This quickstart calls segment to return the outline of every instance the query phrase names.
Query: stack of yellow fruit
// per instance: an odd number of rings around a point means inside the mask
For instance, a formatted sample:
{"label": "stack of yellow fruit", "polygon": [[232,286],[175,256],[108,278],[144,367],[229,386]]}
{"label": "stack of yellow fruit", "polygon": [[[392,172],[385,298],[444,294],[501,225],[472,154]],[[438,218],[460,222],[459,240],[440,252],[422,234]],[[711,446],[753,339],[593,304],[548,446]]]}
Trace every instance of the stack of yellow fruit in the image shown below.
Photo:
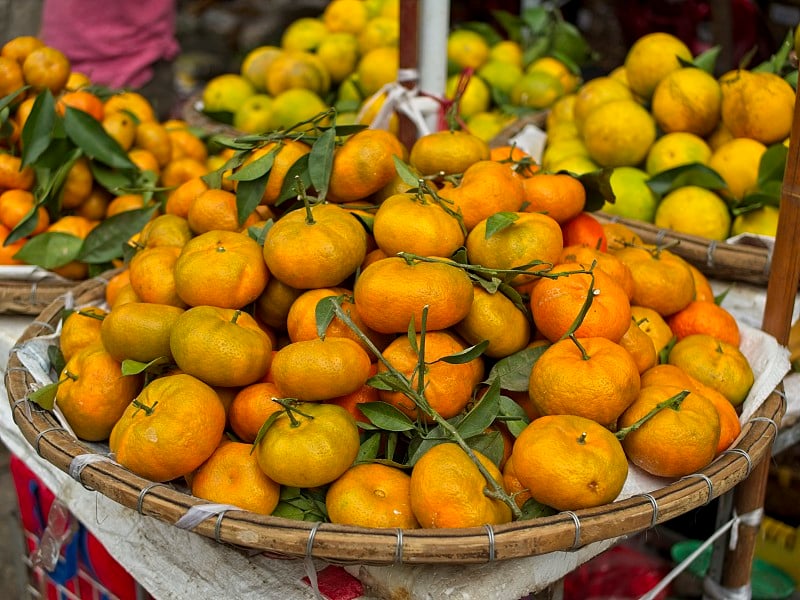
{"label": "stack of yellow fruit", "polygon": [[[253,49],[244,57],[239,74],[229,73],[215,77],[206,84],[202,94],[203,110],[207,113],[231,113],[233,127],[243,132],[256,133],[284,128],[308,119],[325,110],[339,100],[350,101],[350,111],[354,111],[363,99],[375,93],[385,84],[395,81],[398,69],[399,0],[333,0],[319,17],[296,19],[283,33],[280,46],[265,45]],[[354,121],[354,114],[339,116],[342,121]]]}
{"label": "stack of yellow fruit", "polygon": [[[696,59],[685,44],[674,36],[662,32],[645,35],[630,48],[624,64],[607,75],[584,83],[576,92],[557,101],[547,119],[548,141],[543,157],[543,168],[583,173],[611,167],[611,184],[617,199],[602,209],[618,216],[652,222],[659,226],[719,241],[746,231],[774,235],[777,219],[777,194],[772,205],[763,203],[766,190],[775,181],[767,182],[759,170],[768,171],[761,162],[771,145],[779,146],[770,161],[773,180],[781,180],[794,108],[795,90],[780,74],[762,70],[735,69],[717,78],[691,62]],[[688,165],[703,166],[686,177]],[[787,41],[782,51],[788,53]]]}

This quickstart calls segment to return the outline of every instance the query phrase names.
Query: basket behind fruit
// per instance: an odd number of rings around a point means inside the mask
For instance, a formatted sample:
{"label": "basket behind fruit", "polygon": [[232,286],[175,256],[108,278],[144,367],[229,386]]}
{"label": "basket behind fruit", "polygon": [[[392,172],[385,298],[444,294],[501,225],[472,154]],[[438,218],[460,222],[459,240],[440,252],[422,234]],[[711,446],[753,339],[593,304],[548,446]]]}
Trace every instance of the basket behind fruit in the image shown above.
{"label": "basket behind fruit", "polygon": [[[219,542],[287,557],[311,556],[336,563],[393,564],[465,564],[504,560],[570,550],[601,540],[608,540],[642,531],[705,504],[734,487],[748,476],[752,467],[767,455],[785,409],[784,400],[771,388],[764,393],[765,397],[744,423],[738,441],[703,470],[647,492],[595,508],[562,512],[546,517],[500,525],[460,529],[373,529],[324,523],[305,522],[235,510],[205,513],[193,530]],[[114,461],[101,446],[76,440],[52,414],[26,399],[35,385],[32,373],[21,360],[19,348],[31,339],[50,334],[65,308],[63,297],[51,303],[24,332],[10,358],[5,380],[14,420],[25,437],[41,457],[90,488],[137,512],[174,525],[189,514],[197,514],[209,503],[193,496],[174,483],[156,483],[137,476]],[[102,302],[106,281],[95,277],[74,288],[74,300],[77,306]]]}

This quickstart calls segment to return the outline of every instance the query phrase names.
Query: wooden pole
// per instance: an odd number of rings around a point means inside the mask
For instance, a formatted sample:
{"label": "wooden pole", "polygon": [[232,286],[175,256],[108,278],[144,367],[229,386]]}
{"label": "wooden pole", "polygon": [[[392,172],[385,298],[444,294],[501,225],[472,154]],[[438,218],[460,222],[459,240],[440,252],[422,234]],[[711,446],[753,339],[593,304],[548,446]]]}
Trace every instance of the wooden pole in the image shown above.
{"label": "wooden pole", "polygon": [[[399,66],[400,72],[407,73],[411,70],[417,71],[419,62],[418,49],[419,45],[418,34],[419,28],[418,24],[419,18],[419,0],[400,0]],[[399,118],[399,139],[406,147],[410,149],[417,137],[416,125],[406,116],[400,113]],[[417,83],[418,75],[416,79],[403,78],[401,84],[408,89],[412,89]]]}
{"label": "wooden pole", "polygon": [[[796,101],[787,162],[782,186],[780,210],[762,323],[762,329],[776,338],[784,346],[788,341],[795,299],[800,281],[800,253],[796,248],[796,239],[800,231],[800,102]],[[756,540],[760,526],[741,522],[739,526],[737,546],[732,550],[726,551],[722,577],[723,588],[737,590],[749,585]],[[744,482],[737,486],[734,497],[734,505],[737,515],[746,515],[763,507],[770,461],[768,453]]]}

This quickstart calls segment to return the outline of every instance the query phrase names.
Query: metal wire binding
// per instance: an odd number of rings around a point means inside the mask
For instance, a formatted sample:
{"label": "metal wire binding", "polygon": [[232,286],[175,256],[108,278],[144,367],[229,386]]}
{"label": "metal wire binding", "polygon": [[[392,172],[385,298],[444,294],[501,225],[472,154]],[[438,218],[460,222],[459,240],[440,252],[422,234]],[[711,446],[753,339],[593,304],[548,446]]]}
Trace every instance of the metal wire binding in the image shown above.
{"label": "metal wire binding", "polygon": [[564,513],[570,516],[574,522],[575,526],[575,535],[573,544],[570,549],[575,549],[580,546],[581,532],[581,525],[580,520],[576,513],[572,511],[564,511]]}
{"label": "metal wire binding", "polygon": [[137,503],[137,512],[143,516],[143,503],[145,495],[153,488],[158,486],[167,487],[164,483],[156,482],[150,482],[144,487],[143,487],[138,496]]}
{"label": "metal wire binding", "polygon": [[759,416],[751,418],[748,422],[750,423],[758,421],[761,422],[766,422],[774,427],[775,433],[775,437],[777,437],[779,430],[777,423],[773,419],[766,417]]}
{"label": "metal wire binding", "polygon": [[489,541],[489,562],[494,562],[496,554],[495,541],[495,533],[491,524],[485,524],[484,527],[486,529]]}
{"label": "metal wire binding", "polygon": [[46,434],[53,431],[64,431],[66,434],[67,430],[65,428],[58,426],[56,427],[51,427],[44,430],[39,433],[36,438],[34,445],[38,454],[41,458],[40,444],[42,437]]}
{"label": "metal wire binding", "polygon": [[660,245],[663,243],[664,239],[668,232],[667,230],[663,229],[659,229],[656,234],[655,243],[655,245]]}
{"label": "metal wire binding", "polygon": [[36,304],[36,299],[38,286],[38,282],[34,281],[31,285],[31,291],[29,299],[30,304]]}
{"label": "metal wire binding", "polygon": [[656,499],[649,493],[644,493],[640,495],[650,501],[653,510],[652,513],[651,523],[649,528],[653,528],[657,523],[659,515],[659,508]]}
{"label": "metal wire binding", "polygon": [[56,327],[48,322],[35,320],[31,322],[30,326],[36,325],[42,328],[48,329],[52,333],[56,332]]}
{"label": "metal wire binding", "polygon": [[216,519],[214,531],[214,538],[216,542],[221,544],[224,543],[220,538],[221,527],[222,521],[228,509],[222,509],[219,513]]}
{"label": "metal wire binding", "polygon": [[746,478],[750,475],[753,466],[751,457],[748,452],[743,449],[739,448],[732,448],[722,452],[723,455],[728,454],[739,454],[743,456],[746,460],[748,465],[745,477]]}
{"label": "metal wire binding", "polygon": [[396,528],[396,543],[394,560],[394,564],[398,565],[402,564],[403,552],[403,532],[402,528]]}
{"label": "metal wire binding", "polygon": [[68,474],[74,479],[80,483],[83,487],[89,491],[97,491],[92,488],[82,481],[81,476],[83,470],[87,465],[99,462],[113,462],[112,458],[105,454],[91,453],[77,455],[73,458],[68,468]]}
{"label": "metal wire binding", "polygon": [[679,482],[680,481],[688,479],[695,477],[701,478],[707,484],[708,490],[708,496],[706,500],[703,505],[707,505],[712,499],[713,495],[713,483],[709,477],[704,474],[700,473],[694,473],[680,478]]}
{"label": "metal wire binding", "polygon": [[710,240],[706,253],[706,265],[709,267],[714,267],[714,253],[716,249],[717,245],[717,240]]}
{"label": "metal wire binding", "polygon": [[307,542],[306,553],[306,557],[311,557],[312,550],[315,537],[318,529],[322,522],[316,522],[312,527],[309,532],[309,536]]}
{"label": "metal wire binding", "polygon": [[321,522],[315,522],[309,533],[306,550],[306,555],[304,559],[304,565],[308,579],[315,594],[315,597],[321,600],[325,600],[319,589],[316,569],[313,560],[312,554],[311,554],[315,537],[317,530],[321,524]]}

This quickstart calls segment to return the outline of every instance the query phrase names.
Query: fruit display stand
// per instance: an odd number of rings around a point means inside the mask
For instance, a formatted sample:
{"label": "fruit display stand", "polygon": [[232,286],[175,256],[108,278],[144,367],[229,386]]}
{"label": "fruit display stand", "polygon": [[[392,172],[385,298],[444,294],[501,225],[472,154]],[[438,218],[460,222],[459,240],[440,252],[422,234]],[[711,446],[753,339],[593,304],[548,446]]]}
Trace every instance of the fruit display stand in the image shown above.
{"label": "fruit display stand", "polygon": [[18,266],[0,267],[0,314],[37,315],[57,298],[72,289],[78,283],[60,277],[36,267]]}

